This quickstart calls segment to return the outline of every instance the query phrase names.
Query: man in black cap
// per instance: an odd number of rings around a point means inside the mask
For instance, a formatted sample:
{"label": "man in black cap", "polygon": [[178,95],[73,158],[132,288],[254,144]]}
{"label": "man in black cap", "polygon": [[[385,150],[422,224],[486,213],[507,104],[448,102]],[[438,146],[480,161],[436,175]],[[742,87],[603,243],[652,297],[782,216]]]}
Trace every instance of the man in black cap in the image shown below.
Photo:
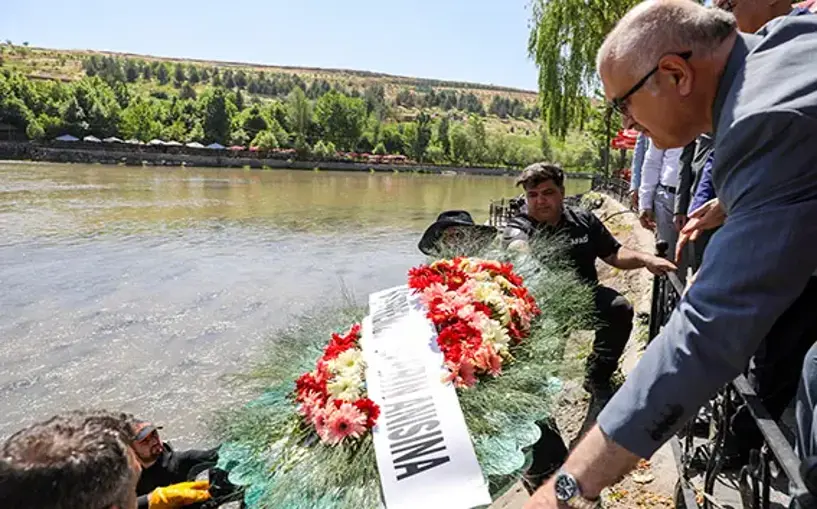
{"label": "man in black cap", "polygon": [[435,222],[427,228],[420,241],[418,247],[422,253],[430,256],[471,255],[488,247],[497,238],[497,230],[492,226],[475,224],[472,217],[467,211],[459,210],[452,210],[441,213]]}
{"label": "man in black cap", "polygon": [[178,452],[173,450],[169,444],[162,442],[158,430],[163,429],[148,421],[138,420],[133,420],[129,425],[132,435],[130,444],[137,457],[142,468],[142,473],[137,484],[137,492],[140,509],[149,507],[147,495],[157,488],[161,488],[187,481],[194,468],[199,467],[204,470],[210,467],[214,467],[218,460],[218,448],[207,450],[193,450]]}
{"label": "man in black cap", "polygon": [[[600,410],[612,396],[614,390],[611,379],[631,333],[634,314],[632,306],[626,298],[614,289],[599,285],[595,263],[597,258],[612,266],[622,270],[645,268],[656,275],[675,270],[675,266],[668,260],[622,246],[598,218],[589,211],[564,205],[564,173],[557,165],[538,163],[524,169],[517,181],[525,190],[526,211],[510,219],[503,235],[503,246],[528,252],[536,249],[536,239],[564,239],[567,255],[580,279],[593,288],[596,317],[600,323],[596,331],[592,352],[588,359],[584,387],[591,395],[591,403],[585,423],[586,428],[592,423]],[[543,434],[539,442],[533,446],[533,464],[524,477],[526,487],[531,493],[563,462],[567,452],[553,422],[539,423]]]}

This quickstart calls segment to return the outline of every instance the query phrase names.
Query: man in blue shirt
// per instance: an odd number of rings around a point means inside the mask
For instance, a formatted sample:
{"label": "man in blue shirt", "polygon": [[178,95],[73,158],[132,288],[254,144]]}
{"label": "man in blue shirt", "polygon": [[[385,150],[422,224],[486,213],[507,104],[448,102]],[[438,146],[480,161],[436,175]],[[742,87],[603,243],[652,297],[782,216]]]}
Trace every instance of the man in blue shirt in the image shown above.
{"label": "man in blue shirt", "polygon": [[632,172],[630,184],[630,192],[631,208],[638,211],[639,205],[639,199],[638,192],[641,182],[641,173],[647,149],[650,141],[644,133],[639,133],[635,144],[632,168]]}

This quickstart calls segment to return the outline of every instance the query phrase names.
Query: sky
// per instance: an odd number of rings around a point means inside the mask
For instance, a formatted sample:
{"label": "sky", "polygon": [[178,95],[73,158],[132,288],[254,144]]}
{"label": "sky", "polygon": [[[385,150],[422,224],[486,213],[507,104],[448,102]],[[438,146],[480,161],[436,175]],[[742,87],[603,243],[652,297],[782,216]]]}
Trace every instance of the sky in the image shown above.
{"label": "sky", "polygon": [[27,40],[32,46],[66,49],[88,49],[278,65],[355,69],[418,77],[482,83],[537,90],[537,71],[527,52],[531,0],[237,0],[217,2],[210,0],[143,0],[139,2],[106,0],[0,0],[0,41],[8,39],[17,45]]}

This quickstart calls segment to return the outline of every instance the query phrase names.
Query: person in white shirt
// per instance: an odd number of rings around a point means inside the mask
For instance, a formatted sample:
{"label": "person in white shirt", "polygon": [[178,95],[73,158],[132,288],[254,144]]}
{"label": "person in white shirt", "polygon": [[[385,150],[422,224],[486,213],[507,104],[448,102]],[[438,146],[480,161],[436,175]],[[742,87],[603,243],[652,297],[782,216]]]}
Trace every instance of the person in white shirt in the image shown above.
{"label": "person in white shirt", "polygon": [[656,148],[650,139],[644,160],[639,191],[639,218],[642,226],[656,232],[657,239],[666,241],[669,245],[668,256],[673,258],[678,237],[678,233],[674,221],[674,203],[678,184],[680,161],[683,148],[677,148],[664,150]]}

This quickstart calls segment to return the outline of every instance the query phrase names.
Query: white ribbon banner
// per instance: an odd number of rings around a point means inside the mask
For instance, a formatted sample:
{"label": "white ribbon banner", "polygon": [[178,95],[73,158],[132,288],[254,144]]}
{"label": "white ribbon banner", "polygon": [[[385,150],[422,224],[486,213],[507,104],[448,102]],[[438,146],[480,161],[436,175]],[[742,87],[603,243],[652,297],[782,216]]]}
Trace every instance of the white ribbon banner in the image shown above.
{"label": "white ribbon banner", "polygon": [[427,508],[468,509],[490,504],[491,498],[476,457],[454,387],[443,382],[443,356],[436,343],[436,332],[432,324],[425,316],[425,308],[405,285],[371,294],[369,300],[370,314],[363,322],[362,350],[367,365],[366,374],[368,395],[382,410],[373,434],[377,463],[387,509],[408,509]]}

